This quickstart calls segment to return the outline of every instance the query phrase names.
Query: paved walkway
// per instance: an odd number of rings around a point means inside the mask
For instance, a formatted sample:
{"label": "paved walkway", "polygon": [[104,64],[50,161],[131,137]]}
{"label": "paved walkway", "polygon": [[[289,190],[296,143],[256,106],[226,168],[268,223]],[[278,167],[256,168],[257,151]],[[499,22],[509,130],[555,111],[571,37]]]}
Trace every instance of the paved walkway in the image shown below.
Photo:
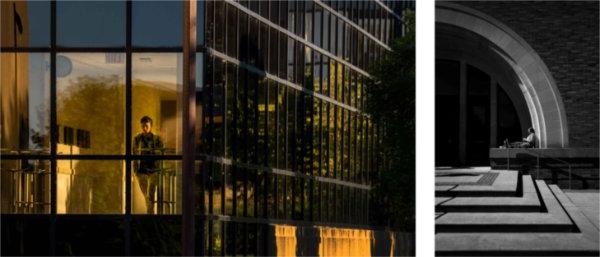
{"label": "paved walkway", "polygon": [[563,190],[569,198],[583,213],[597,229],[600,228],[599,221],[600,223],[600,191],[596,190]]}

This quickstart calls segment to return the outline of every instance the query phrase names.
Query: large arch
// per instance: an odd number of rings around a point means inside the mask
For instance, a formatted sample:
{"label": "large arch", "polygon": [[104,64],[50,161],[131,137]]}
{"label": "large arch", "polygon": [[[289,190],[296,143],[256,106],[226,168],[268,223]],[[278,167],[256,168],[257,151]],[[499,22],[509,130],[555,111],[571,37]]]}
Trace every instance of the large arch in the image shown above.
{"label": "large arch", "polygon": [[547,67],[539,56],[528,43],[512,30],[492,17],[467,7],[457,4],[445,2],[436,2],[436,22],[454,26],[468,30],[486,39],[493,44],[495,52],[509,65],[516,76],[518,85],[524,98],[531,117],[531,123],[538,133],[541,148],[564,148],[569,146],[567,120],[564,105],[554,80]]}
{"label": "large arch", "polygon": [[[460,62],[464,62],[475,67],[487,73],[498,86],[504,90],[513,103],[514,107],[517,111],[518,118],[521,125],[521,134],[526,136],[527,130],[531,125],[531,119],[526,101],[519,86],[519,79],[516,75],[511,66],[506,63],[502,57],[498,55],[497,50],[488,40],[468,30],[445,24],[438,24],[436,27],[436,59],[454,60]],[[499,142],[492,141],[495,146]],[[472,50],[477,48],[477,52]]]}

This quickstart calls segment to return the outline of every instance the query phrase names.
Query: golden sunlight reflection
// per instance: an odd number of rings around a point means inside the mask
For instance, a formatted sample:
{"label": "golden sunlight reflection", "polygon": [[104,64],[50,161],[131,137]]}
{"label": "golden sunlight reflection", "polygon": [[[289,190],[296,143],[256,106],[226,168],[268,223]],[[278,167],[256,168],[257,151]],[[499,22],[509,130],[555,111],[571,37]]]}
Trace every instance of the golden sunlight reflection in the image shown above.
{"label": "golden sunlight reflection", "polygon": [[[347,229],[327,227],[304,228],[308,230],[316,229],[315,238],[309,238],[299,239],[298,236],[310,237],[310,233],[305,233],[309,231],[300,232],[298,227],[287,225],[275,225],[276,256],[296,256],[300,248],[306,249],[308,246],[301,246],[298,242],[313,244],[318,245],[318,256],[372,256],[372,247],[375,243],[375,236],[373,230],[359,229]],[[394,236],[390,232],[392,242],[389,255],[393,255],[395,246],[394,241]]]}
{"label": "golden sunlight reflection", "polygon": [[296,249],[297,243],[296,232],[297,228],[295,226],[281,225],[275,225],[276,250],[277,256],[296,256]]}

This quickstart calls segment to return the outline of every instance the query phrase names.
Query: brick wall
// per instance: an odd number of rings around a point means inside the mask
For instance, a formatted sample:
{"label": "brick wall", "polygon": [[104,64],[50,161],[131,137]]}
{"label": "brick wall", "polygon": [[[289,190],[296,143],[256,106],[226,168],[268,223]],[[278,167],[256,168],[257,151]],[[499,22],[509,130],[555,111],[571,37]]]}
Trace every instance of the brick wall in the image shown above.
{"label": "brick wall", "polygon": [[462,5],[476,9],[493,17],[506,25],[521,36],[537,53],[547,66],[555,80],[565,107],[568,125],[570,147],[592,147],[597,148],[599,144],[599,40],[599,2],[556,2],[456,2]]}

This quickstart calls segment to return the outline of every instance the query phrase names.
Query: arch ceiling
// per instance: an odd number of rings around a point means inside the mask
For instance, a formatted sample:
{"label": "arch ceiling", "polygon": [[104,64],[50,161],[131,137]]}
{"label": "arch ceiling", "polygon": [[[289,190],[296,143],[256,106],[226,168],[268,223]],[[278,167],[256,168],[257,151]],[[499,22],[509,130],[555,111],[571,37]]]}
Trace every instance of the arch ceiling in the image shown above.
{"label": "arch ceiling", "polygon": [[541,148],[561,148],[568,147],[568,129],[564,105],[554,80],[547,67],[539,56],[527,42],[505,25],[493,18],[476,10],[457,4],[445,2],[436,2],[436,25],[449,25],[472,32],[490,42],[492,52],[496,52],[496,56],[510,68],[512,75],[501,77],[516,81],[523,97],[531,118],[531,123],[538,133]]}

